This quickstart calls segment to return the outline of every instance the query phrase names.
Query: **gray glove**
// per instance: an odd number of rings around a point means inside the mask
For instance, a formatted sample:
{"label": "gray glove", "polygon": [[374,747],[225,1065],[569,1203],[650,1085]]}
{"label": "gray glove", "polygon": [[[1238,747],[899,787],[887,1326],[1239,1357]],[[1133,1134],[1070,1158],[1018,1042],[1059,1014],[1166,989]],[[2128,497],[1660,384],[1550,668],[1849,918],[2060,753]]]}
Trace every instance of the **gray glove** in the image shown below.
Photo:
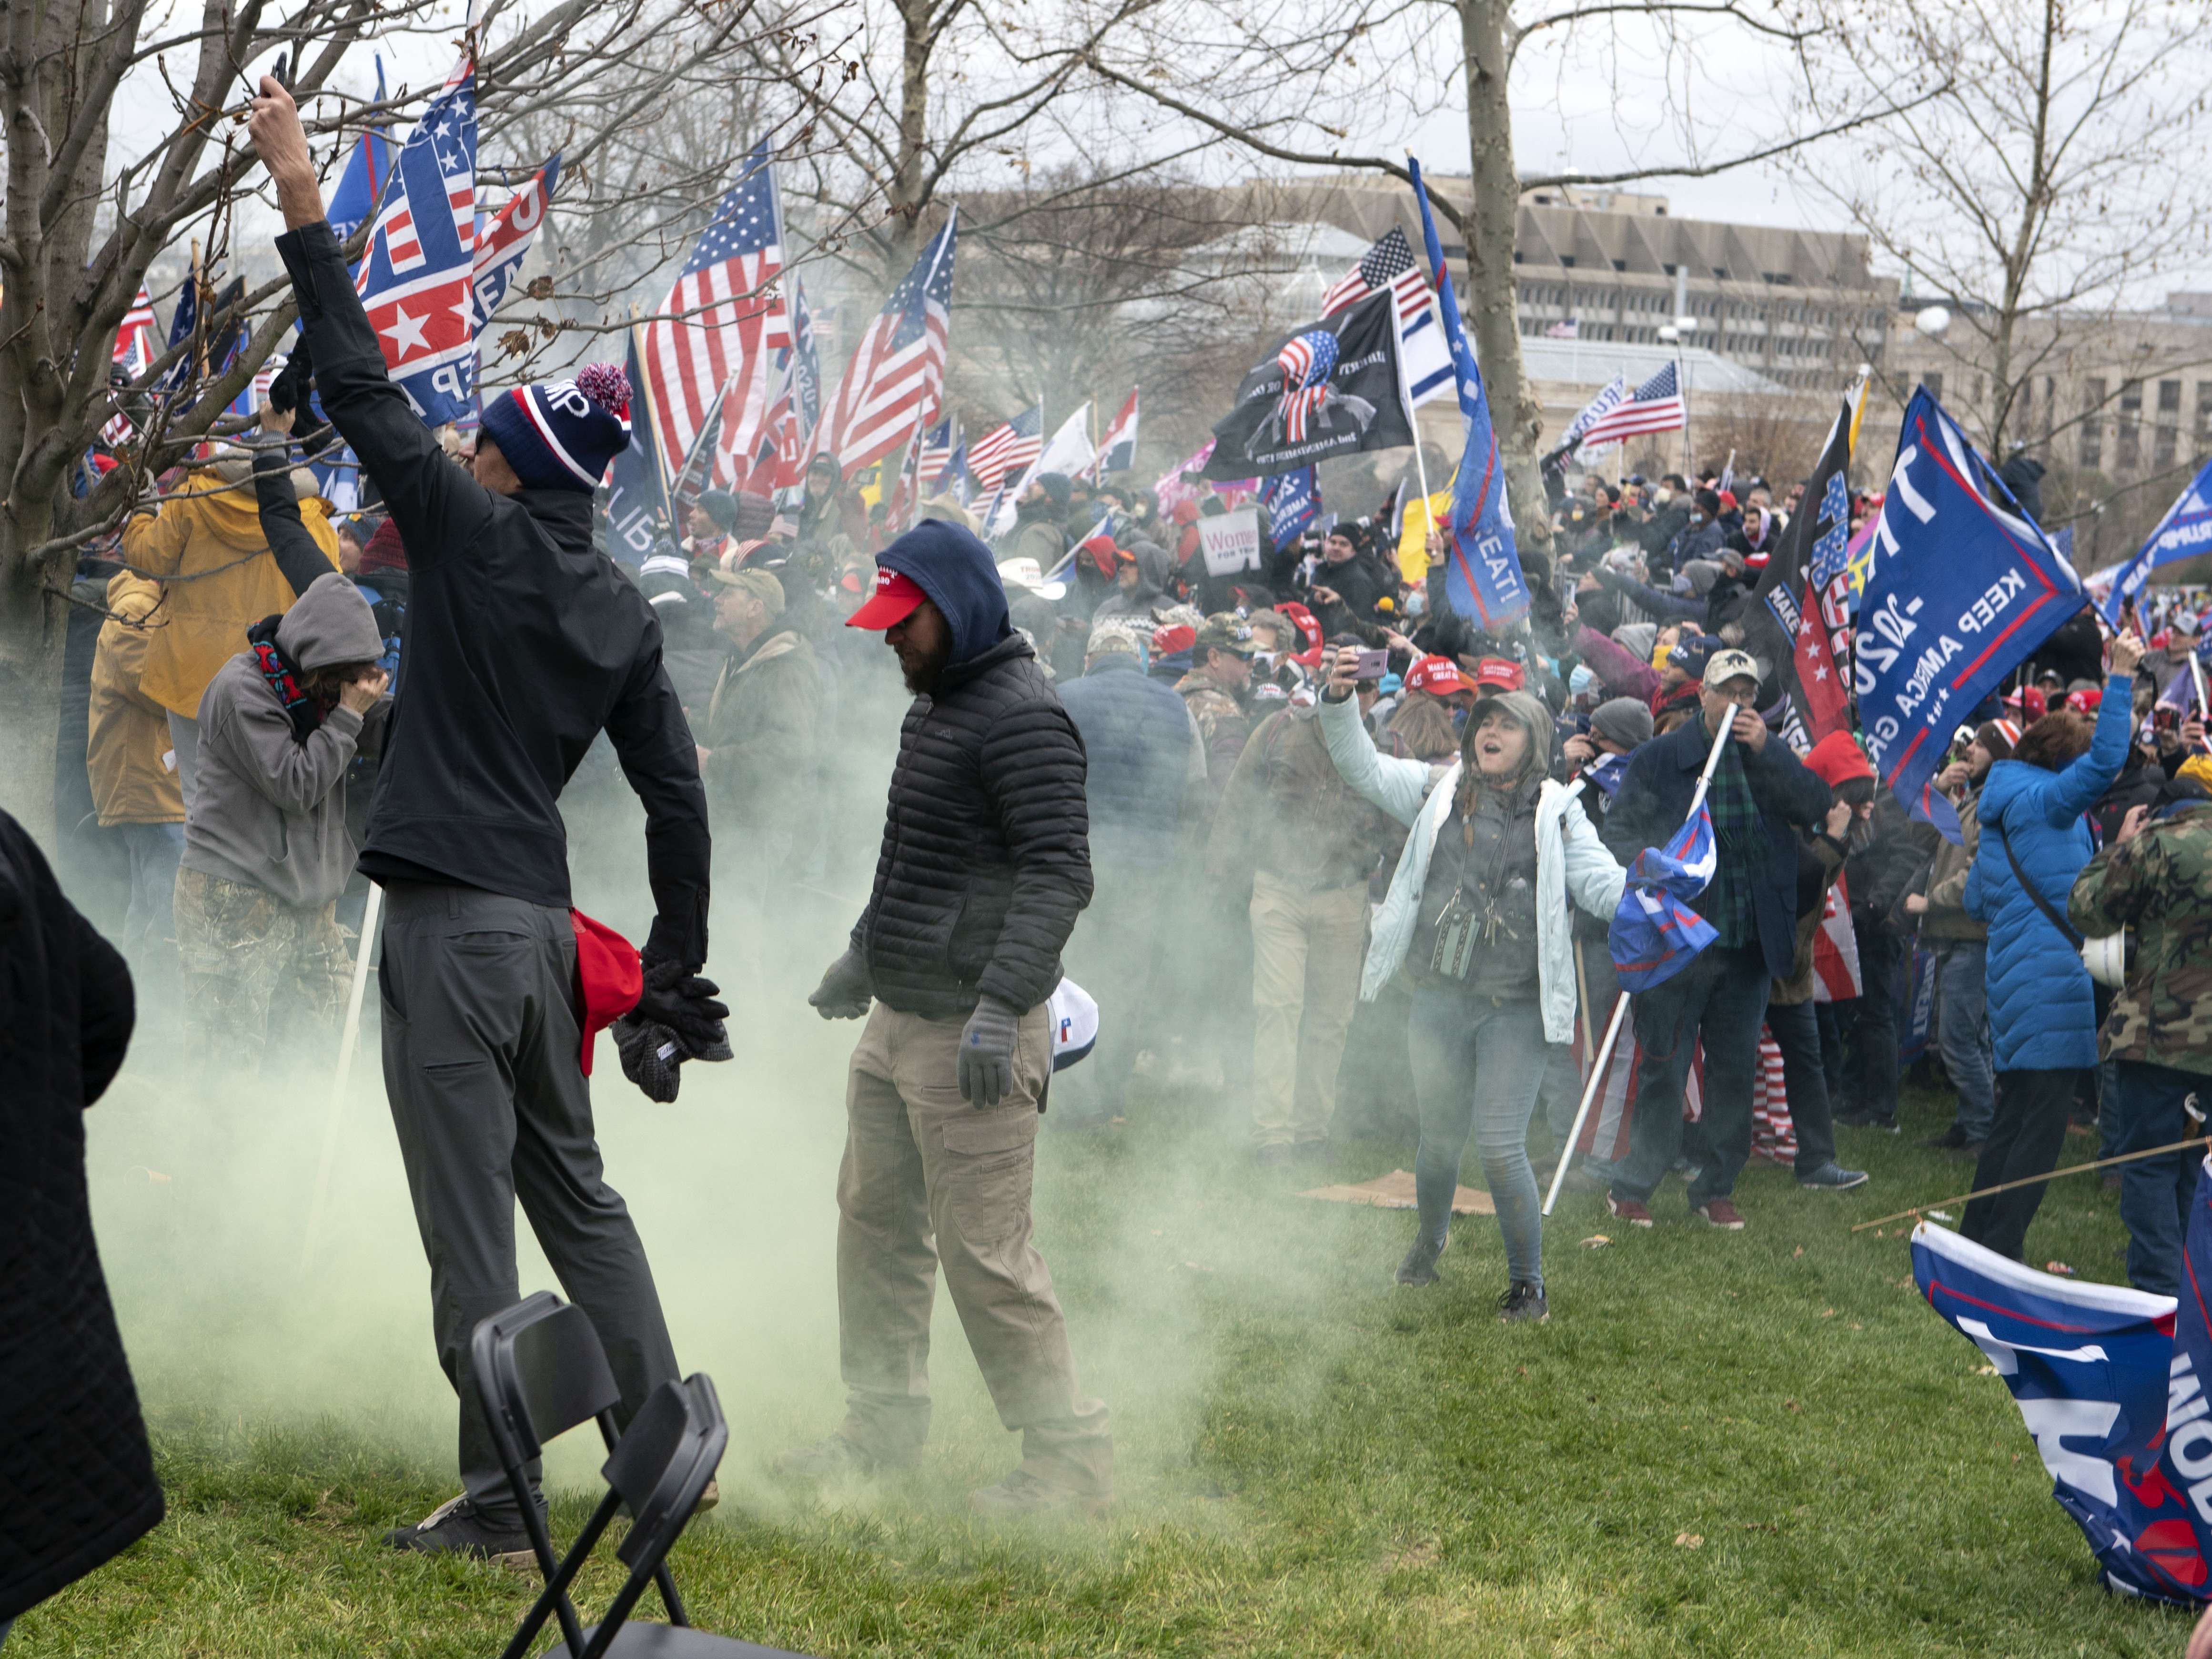
{"label": "gray glove", "polygon": [[828,968],[817,989],[806,999],[824,1020],[863,1018],[869,1012],[872,996],[872,977],[866,963],[857,950],[848,949]]}
{"label": "gray glove", "polygon": [[666,1104],[677,1100],[680,1082],[680,1066],[688,1054],[674,1031],[633,1012],[615,1021],[612,1029],[624,1075],[651,1100]]}
{"label": "gray glove", "polygon": [[959,1091],[973,1108],[991,1108],[1014,1091],[1013,1054],[1021,1013],[999,1000],[988,995],[981,997],[961,1035],[957,1072]]}

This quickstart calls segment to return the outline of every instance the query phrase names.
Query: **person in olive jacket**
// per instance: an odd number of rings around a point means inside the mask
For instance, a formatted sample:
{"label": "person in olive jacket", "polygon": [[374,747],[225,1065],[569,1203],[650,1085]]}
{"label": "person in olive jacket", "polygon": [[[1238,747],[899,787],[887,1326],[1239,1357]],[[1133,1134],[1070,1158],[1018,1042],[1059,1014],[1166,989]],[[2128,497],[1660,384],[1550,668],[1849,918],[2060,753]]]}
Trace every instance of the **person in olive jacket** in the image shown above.
{"label": "person in olive jacket", "polygon": [[1061,976],[1060,953],[1092,890],[1084,748],[1074,725],[1010,617],[1002,582],[984,544],[961,526],[926,520],[881,553],[875,591],[847,625],[884,629],[915,699],[902,725],[873,890],[842,956],[809,1000],[824,1018],[868,1018],[848,1071],[848,1137],[839,1179],[838,1280],[847,1418],[834,1435],[779,1460],[785,1474],[815,1480],[915,1461],[929,1426],[927,1360],[936,1272],[939,1263],[1003,1424],[1024,1433],[1024,1460],[1005,1480],[971,1494],[971,1506],[990,1516],[1103,1507],[1111,1498],[1112,1448],[1104,1403],[1083,1395],[1048,1271],[1030,1236],[1032,1158],[1053,1049],[1046,1002]]}

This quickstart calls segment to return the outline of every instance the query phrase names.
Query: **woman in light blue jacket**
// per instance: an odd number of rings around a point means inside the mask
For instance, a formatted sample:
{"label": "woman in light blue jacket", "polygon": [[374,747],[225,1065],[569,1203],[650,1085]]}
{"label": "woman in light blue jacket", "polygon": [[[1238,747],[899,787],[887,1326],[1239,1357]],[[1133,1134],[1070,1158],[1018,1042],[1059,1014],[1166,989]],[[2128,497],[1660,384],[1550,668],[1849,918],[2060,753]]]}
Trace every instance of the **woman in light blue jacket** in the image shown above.
{"label": "woman in light blue jacket", "polygon": [[1568,900],[1609,919],[1621,897],[1626,875],[1568,789],[1547,777],[1552,722],[1543,703],[1519,691],[1480,702],[1468,720],[1460,758],[1446,769],[1377,753],[1351,699],[1356,653],[1340,653],[1319,717],[1330,757],[1346,783],[1375,805],[1412,827],[1370,939],[1360,994],[1370,1001],[1401,967],[1414,982],[1409,1039],[1421,1124],[1416,1171],[1418,1236],[1395,1273],[1401,1285],[1431,1284],[1447,1240],[1462,1157],[1471,1133],[1476,1139],[1505,1243],[1510,1282],[1500,1304],[1501,1319],[1542,1321],[1548,1315],[1541,1274],[1540,1199],[1524,1138],[1547,1066],[1547,1043],[1571,1041],[1577,1009]]}

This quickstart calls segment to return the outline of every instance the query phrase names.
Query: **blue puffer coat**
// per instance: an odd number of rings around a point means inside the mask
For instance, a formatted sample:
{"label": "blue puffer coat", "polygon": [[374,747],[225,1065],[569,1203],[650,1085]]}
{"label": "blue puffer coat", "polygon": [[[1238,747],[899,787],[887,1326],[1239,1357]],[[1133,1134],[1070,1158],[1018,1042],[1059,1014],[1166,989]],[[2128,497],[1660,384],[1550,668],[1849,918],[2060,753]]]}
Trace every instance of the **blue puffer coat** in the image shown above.
{"label": "blue puffer coat", "polygon": [[2075,879],[2093,854],[2092,836],[2082,815],[2109,789],[2126,759],[2132,723],[2130,677],[2114,676],[2105,692],[2090,750],[2056,774],[2024,762],[2000,761],[1991,767],[1978,802],[1983,833],[1964,896],[1966,912],[1988,924],[1987,1002],[1997,1071],[2087,1067],[2097,1063],[2094,987],[2079,953],[2021,887],[2006,857],[2004,841],[2035,887],[2062,916]]}

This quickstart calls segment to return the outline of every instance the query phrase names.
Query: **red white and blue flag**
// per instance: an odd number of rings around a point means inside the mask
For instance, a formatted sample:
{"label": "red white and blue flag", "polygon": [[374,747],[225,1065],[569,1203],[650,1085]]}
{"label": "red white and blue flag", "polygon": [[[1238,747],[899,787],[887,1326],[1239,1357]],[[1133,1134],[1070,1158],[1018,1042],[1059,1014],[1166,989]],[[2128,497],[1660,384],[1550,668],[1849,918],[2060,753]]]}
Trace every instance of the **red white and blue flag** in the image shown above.
{"label": "red white and blue flag", "polygon": [[783,268],[780,209],[768,145],[763,139],[754,149],[643,334],[643,397],[651,409],[672,477],[681,471],[719,412],[717,473],[727,470],[724,458],[750,456],[768,409],[772,355],[791,344],[789,324],[774,286]]}
{"label": "red white and blue flag", "polygon": [[1139,416],[1139,389],[1133,388],[1117,413],[1109,423],[1100,443],[1096,472],[1098,477],[1133,469]]}
{"label": "red white and blue flag", "polygon": [[926,247],[860,339],[817,430],[814,452],[834,458],[846,478],[887,454],[937,415],[941,397],[956,251],[957,213]]}
{"label": "red white and blue flag", "polygon": [[114,364],[121,367],[134,378],[144,372],[158,354],[155,344],[156,319],[147,289],[141,284],[132,305],[120,323],[112,360]]}
{"label": "red white and blue flag", "polygon": [[922,434],[918,467],[921,488],[925,490],[933,489],[959,445],[957,415],[948,415]]}
{"label": "red white and blue flag", "polygon": [[1395,226],[1367,250],[1355,267],[1325,293],[1321,312],[1324,319],[1352,307],[1373,294],[1388,289],[1393,295],[1401,332],[1401,361],[1409,404],[1418,405],[1451,389],[1454,380],[1452,356],[1443,329],[1437,320],[1436,295],[1400,228]]}
{"label": "red white and blue flag", "polygon": [[1583,447],[1592,448],[1632,437],[1685,428],[1687,415],[1676,367],[1670,362],[1623,401],[1598,416],[1580,434]]}
{"label": "red white and blue flag", "polygon": [[1609,930],[1609,949],[1622,987],[1632,993],[1647,991],[1677,975],[1717,936],[1716,929],[1686,904],[1707,888],[1717,868],[1717,843],[1710,808],[1701,793],[1696,809],[1663,849],[1647,848],[1638,853]]}
{"label": "red white and blue flag", "polygon": [[2212,1171],[2200,1166],[2188,1219],[2180,1298],[2039,1273],[1924,1220],[1911,1235],[1915,1279],[1933,1310],[1975,1345],[2010,1393],[2053,1485],[2052,1497],[2081,1528],[2108,1588],[2123,1594],[2193,1607],[2212,1598],[2206,1561],[2212,1526],[2212,1418],[2204,1384],[2212,1365],[2205,1294],[2212,1280]]}
{"label": "red white and blue flag", "polygon": [[1008,474],[1018,476],[1036,460],[1043,448],[1044,408],[1039,403],[972,441],[967,459],[969,471],[977,490],[984,495],[995,491]]}
{"label": "red white and blue flag", "polygon": [[545,217],[557,180],[560,156],[557,152],[512,196],[511,199],[483,228],[474,251],[472,284],[477,307],[476,328],[479,333],[488,325],[508,292]]}
{"label": "red white and blue flag", "polygon": [[476,359],[474,178],[477,133],[472,67],[467,67],[431,101],[402,150],[357,274],[356,285],[373,329],[378,333],[389,374],[428,425],[439,426],[473,412]]}

